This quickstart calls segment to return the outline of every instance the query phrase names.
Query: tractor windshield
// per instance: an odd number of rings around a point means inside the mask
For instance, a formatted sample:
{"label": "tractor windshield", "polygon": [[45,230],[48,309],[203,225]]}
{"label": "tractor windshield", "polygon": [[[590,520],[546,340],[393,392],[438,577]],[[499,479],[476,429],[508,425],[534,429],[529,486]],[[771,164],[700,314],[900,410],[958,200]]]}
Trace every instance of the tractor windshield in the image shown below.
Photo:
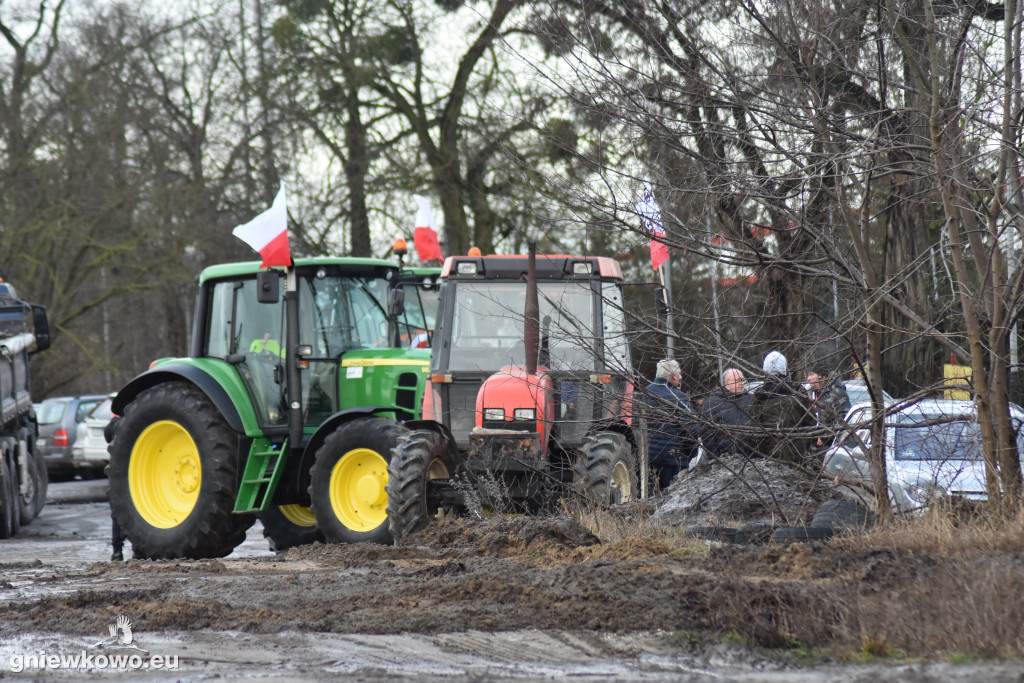
{"label": "tractor windshield", "polygon": [[323,276],[308,276],[300,279],[300,343],[310,344],[316,357],[334,358],[351,349],[366,349],[387,346],[388,319],[385,307],[388,291],[388,283],[381,279]]}
{"label": "tractor windshield", "polygon": [[[526,286],[524,282],[459,282],[456,288],[449,365],[450,370],[496,371],[505,365],[525,365],[524,319]],[[553,370],[567,371],[592,369],[595,365],[594,303],[595,295],[589,282],[542,282],[538,283],[542,344],[546,339],[549,352],[548,367]]]}

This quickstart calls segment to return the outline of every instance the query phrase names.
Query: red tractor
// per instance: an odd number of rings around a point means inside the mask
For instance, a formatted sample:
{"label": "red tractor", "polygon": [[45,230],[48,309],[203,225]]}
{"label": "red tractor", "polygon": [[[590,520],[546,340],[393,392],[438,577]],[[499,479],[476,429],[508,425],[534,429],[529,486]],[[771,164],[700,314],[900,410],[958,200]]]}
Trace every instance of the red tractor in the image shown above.
{"label": "red tractor", "polygon": [[430,378],[424,395],[423,420],[406,423],[411,432],[394,447],[388,468],[387,511],[395,540],[424,527],[439,509],[467,508],[470,496],[490,507],[499,497],[521,511],[537,509],[573,490],[594,505],[615,504],[638,498],[638,443],[632,428],[632,369],[623,306],[623,278],[618,262],[604,257],[536,256],[533,243],[528,256],[450,257],[441,272],[440,301],[432,344]]}

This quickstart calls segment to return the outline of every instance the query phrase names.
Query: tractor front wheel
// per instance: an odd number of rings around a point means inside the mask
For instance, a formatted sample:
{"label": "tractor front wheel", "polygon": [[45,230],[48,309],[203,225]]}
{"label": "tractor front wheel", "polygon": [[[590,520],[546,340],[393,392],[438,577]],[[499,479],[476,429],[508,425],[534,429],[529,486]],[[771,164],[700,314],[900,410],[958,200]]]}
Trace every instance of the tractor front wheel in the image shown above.
{"label": "tractor front wheel", "polygon": [[636,461],[629,443],[624,435],[613,432],[601,432],[587,438],[582,446],[573,471],[575,488],[589,504],[602,507],[635,501],[638,497]]}
{"label": "tractor front wheel", "polygon": [[264,527],[263,533],[269,544],[271,550],[281,551],[298,546],[311,544],[318,541],[323,542],[324,538],[323,533],[318,529],[316,518],[309,507],[297,504],[288,504],[284,505],[274,505],[256,515]]}
{"label": "tractor front wheel", "polygon": [[244,540],[246,531],[256,519],[252,514],[233,514],[238,456],[238,437],[216,407],[202,391],[190,384],[171,382],[142,391],[126,408],[109,448],[110,502],[113,516],[139,557],[154,559],[224,557]]}
{"label": "tractor front wheel", "polygon": [[395,420],[373,417],[360,417],[340,425],[325,440],[316,453],[311,472],[310,494],[312,511],[319,527],[327,541],[348,543],[365,542],[387,543],[391,540],[388,524],[386,487],[388,483],[388,467],[392,449],[407,430]]}
{"label": "tractor front wheel", "polygon": [[391,535],[396,544],[409,535],[426,527],[433,516],[437,514],[440,505],[429,496],[429,481],[437,479],[450,479],[454,473],[454,467],[443,439],[438,433],[427,430],[418,430],[410,433],[400,441],[395,450],[388,468],[387,511],[390,522]]}

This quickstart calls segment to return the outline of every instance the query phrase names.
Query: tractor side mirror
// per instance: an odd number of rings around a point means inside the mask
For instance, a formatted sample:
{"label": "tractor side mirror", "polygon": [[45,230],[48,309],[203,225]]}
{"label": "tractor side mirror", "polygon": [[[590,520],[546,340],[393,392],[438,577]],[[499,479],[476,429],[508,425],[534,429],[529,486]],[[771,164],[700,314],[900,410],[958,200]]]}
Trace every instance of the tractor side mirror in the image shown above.
{"label": "tractor side mirror", "polygon": [[405,311],[405,291],[399,287],[391,291],[390,300],[390,315],[393,319],[402,315]]}
{"label": "tractor side mirror", "polygon": [[653,289],[656,311],[659,317],[666,317],[670,312],[670,308],[667,295],[667,291],[665,287],[658,286]]}
{"label": "tractor side mirror", "polygon": [[41,352],[51,347],[51,339],[46,308],[38,305],[32,305],[33,324],[34,334],[36,342],[35,352]]}
{"label": "tractor side mirror", "polygon": [[280,277],[277,271],[271,270],[263,270],[257,273],[257,299],[259,303],[266,303],[275,304],[279,302],[280,298]]}

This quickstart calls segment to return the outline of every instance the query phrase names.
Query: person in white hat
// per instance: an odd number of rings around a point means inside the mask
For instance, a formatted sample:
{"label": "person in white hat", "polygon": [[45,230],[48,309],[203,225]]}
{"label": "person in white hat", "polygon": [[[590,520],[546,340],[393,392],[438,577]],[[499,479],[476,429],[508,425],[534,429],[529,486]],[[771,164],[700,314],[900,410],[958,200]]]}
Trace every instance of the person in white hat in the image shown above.
{"label": "person in white hat", "polygon": [[769,458],[802,463],[810,445],[809,435],[805,433],[813,429],[815,422],[811,404],[801,386],[787,380],[788,362],[783,354],[774,350],[766,355],[762,366],[765,374],[765,382],[754,392],[750,406],[751,425],[761,429],[753,440],[754,454]]}

